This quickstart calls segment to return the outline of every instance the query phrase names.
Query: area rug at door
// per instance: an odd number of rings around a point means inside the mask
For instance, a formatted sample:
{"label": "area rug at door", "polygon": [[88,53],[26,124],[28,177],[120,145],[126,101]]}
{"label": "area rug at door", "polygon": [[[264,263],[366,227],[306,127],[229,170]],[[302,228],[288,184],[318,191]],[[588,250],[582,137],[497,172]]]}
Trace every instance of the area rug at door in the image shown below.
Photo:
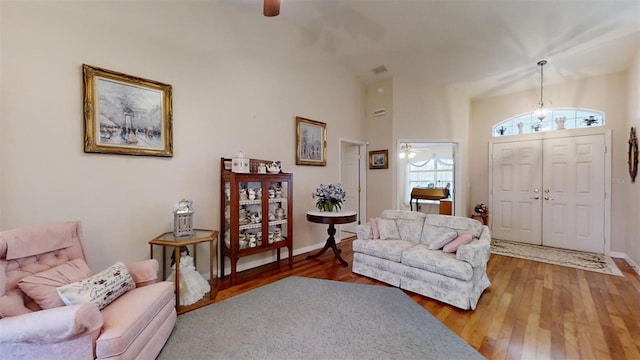
{"label": "area rug at door", "polygon": [[346,283],[336,281],[295,277],[289,277],[222,301],[179,316],[172,334],[157,359],[482,359],[485,358],[399,289],[383,286]]}
{"label": "area rug at door", "polygon": [[492,239],[491,248],[491,252],[497,254],[547,263],[590,271],[619,276],[624,276],[610,256],[599,254],[562,249],[529,244],[503,240]]}

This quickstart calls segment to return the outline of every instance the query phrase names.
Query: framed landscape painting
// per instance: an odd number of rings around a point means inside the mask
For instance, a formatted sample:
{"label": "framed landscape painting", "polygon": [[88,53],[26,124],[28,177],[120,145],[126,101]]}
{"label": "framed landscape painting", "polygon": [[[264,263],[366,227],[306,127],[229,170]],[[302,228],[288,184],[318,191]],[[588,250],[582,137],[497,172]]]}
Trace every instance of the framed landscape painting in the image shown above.
{"label": "framed landscape painting", "polygon": [[296,117],[296,165],[307,165],[326,166],[326,124],[322,122]]}
{"label": "framed landscape painting", "polygon": [[83,68],[84,88],[84,151],[88,153],[106,153],[130,155],[173,156],[172,139],[172,86],[162,83],[84,64]]}
{"label": "framed landscape painting", "polygon": [[388,169],[388,150],[378,150],[376,151],[369,151],[369,169]]}

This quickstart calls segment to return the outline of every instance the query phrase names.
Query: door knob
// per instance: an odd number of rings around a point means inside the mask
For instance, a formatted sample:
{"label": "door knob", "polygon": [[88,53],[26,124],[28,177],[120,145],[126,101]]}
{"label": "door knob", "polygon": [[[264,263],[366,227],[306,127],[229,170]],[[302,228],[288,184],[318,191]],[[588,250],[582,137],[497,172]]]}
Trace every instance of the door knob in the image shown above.
{"label": "door knob", "polygon": [[549,193],[550,191],[550,189],[545,189],[544,191],[545,193]]}
{"label": "door knob", "polygon": [[529,198],[532,199],[536,199],[536,200],[540,198],[538,195],[536,195]]}
{"label": "door knob", "polygon": [[553,198],[551,198],[547,195],[545,195],[544,198],[546,200],[553,200]]}
{"label": "door knob", "polygon": [[536,188],[532,191],[535,193],[539,193],[539,190],[540,189]]}

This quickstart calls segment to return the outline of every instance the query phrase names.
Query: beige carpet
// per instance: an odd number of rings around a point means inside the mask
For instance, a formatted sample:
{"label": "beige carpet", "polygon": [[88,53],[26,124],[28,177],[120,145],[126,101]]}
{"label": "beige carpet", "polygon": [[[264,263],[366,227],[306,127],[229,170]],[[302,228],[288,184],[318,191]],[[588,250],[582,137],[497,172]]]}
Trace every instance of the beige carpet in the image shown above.
{"label": "beige carpet", "polygon": [[492,239],[491,252],[496,254],[525,259],[574,268],[618,276],[624,276],[611,257],[605,255],[592,253],[569,250],[554,248],[502,240]]}

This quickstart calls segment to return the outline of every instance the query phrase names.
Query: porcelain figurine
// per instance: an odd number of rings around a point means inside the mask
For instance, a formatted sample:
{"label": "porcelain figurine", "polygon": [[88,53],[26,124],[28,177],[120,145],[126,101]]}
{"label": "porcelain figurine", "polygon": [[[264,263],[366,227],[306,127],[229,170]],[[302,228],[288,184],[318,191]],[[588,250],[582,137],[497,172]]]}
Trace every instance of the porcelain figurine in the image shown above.
{"label": "porcelain figurine", "polygon": [[280,166],[280,161],[275,161],[268,165],[267,169],[269,173],[279,173],[281,169]]}

